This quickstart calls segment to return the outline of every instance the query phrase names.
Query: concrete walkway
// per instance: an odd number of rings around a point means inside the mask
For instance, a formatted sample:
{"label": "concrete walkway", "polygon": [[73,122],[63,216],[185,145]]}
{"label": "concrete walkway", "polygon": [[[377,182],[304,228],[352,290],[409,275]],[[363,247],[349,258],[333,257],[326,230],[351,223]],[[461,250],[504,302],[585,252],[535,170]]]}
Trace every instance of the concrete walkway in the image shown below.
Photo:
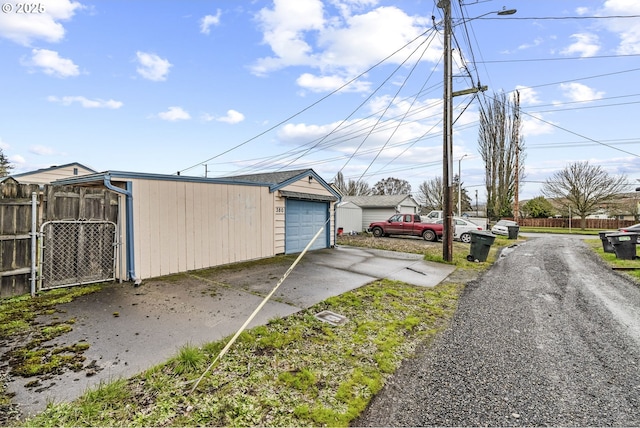
{"label": "concrete walkway", "polygon": [[[199,272],[195,275],[181,275],[145,281],[138,289],[128,283],[108,285],[100,292],[80,297],[71,303],[59,306],[66,313],[57,315],[64,320],[75,319],[73,331],[56,339],[54,344],[72,344],[84,340],[91,345],[85,353],[85,364],[94,367],[80,372],[68,372],[42,381],[38,388],[24,388],[25,384],[33,379],[14,378],[9,384],[9,391],[15,393],[14,402],[19,404],[25,417],[42,411],[48,402],[70,401],[101,382],[131,376],[174,356],[184,344],[198,345],[220,339],[235,333],[275,285],[291,264],[293,260],[284,258],[276,263],[258,263],[249,268],[224,270],[213,273]],[[376,279],[387,278],[426,287],[435,286],[454,271],[452,266],[424,261],[419,255],[350,247],[338,247],[308,253],[253,321],[252,326],[266,324],[270,319],[289,315],[331,297],[359,287]]]}

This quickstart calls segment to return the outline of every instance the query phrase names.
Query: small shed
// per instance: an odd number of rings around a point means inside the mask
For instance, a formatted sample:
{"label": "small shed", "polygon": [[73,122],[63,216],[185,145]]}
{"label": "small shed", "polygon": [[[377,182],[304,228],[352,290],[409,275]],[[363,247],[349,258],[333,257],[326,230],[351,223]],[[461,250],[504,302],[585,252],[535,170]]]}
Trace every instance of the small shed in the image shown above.
{"label": "small shed", "polygon": [[55,184],[105,187],[119,194],[120,215],[119,222],[124,240],[118,253],[119,279],[138,280],[237,262],[270,257],[279,254],[300,253],[322,226],[324,230],[310,249],[328,248],[334,246],[335,204],[340,197],[313,169],[298,170],[217,178],[209,178],[116,171],[108,171],[75,178],[58,180]]}
{"label": "small shed", "polygon": [[362,219],[363,213],[362,208],[350,201],[343,201],[337,204],[336,213],[336,224],[338,229],[342,228],[344,233],[355,232],[363,232],[362,223],[363,223]]}
{"label": "small shed", "polygon": [[48,184],[56,180],[71,178],[88,174],[94,174],[96,171],[88,167],[76,162],[45,168],[17,174],[10,175],[19,182],[23,184]]}
{"label": "small shed", "polygon": [[361,230],[366,230],[371,222],[383,221],[397,213],[415,214],[419,212],[420,206],[411,195],[374,195],[370,196],[346,196],[342,198],[342,202],[351,202],[362,209],[362,221]]}

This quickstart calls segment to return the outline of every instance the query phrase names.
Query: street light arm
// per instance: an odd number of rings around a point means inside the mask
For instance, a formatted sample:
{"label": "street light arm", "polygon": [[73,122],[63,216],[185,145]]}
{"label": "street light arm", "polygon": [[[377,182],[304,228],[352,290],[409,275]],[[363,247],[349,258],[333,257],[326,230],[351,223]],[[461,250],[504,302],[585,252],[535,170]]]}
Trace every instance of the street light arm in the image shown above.
{"label": "street light arm", "polygon": [[461,20],[461,21],[455,24],[452,25],[455,26],[469,22],[475,20],[480,19],[486,16],[495,14],[496,15],[501,16],[505,16],[512,15],[516,13],[517,13],[517,9],[507,9],[503,7],[503,9],[498,11],[493,11],[485,13],[476,17]]}

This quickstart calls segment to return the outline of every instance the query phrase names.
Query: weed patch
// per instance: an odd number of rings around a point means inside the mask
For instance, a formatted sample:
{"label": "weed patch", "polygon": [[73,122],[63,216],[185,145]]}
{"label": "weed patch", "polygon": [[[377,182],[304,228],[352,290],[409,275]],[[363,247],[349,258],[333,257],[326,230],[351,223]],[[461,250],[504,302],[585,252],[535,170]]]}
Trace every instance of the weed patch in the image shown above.
{"label": "weed patch", "polygon": [[[84,341],[71,346],[61,347],[50,346],[48,342],[72,330],[75,320],[71,319],[62,322],[55,314],[64,314],[55,306],[70,302],[77,297],[99,291],[102,285],[95,284],[90,286],[57,289],[44,292],[32,298],[29,294],[0,300],[0,344],[9,350],[0,356],[0,416],[0,425],[4,425],[18,416],[18,411],[11,403],[11,396],[7,393],[4,379],[7,374],[29,378],[36,376],[48,375],[69,370],[77,371],[83,368],[84,357],[82,354],[90,345]],[[53,316],[53,321],[45,324],[36,321],[37,317],[42,315]],[[26,384],[33,388],[40,386],[40,380],[32,380]]]}

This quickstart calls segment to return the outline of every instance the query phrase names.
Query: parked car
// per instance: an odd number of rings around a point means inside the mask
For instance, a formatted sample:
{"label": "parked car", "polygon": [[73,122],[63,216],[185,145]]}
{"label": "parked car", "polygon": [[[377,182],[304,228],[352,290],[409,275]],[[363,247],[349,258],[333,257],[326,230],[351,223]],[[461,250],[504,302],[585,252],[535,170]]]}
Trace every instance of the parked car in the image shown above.
{"label": "parked car", "polygon": [[508,227],[511,226],[518,226],[518,223],[514,221],[508,220],[500,220],[491,228],[491,232],[498,235],[503,235],[508,236],[509,232]]}
{"label": "parked car", "polygon": [[[480,226],[467,219],[462,218],[458,217],[453,217],[454,229],[454,239],[457,239],[464,243],[471,243],[471,236],[470,231],[475,230],[483,230],[482,226]],[[441,219],[434,222],[437,224],[443,224],[443,220]]]}
{"label": "parked car", "polygon": [[637,242],[640,243],[640,223],[626,227],[620,228],[617,230],[621,232],[638,233]]}
{"label": "parked car", "polygon": [[423,223],[420,216],[416,214],[397,214],[383,222],[374,222],[370,224],[368,230],[372,233],[374,237],[379,237],[393,235],[408,235],[419,236],[428,241],[436,241],[443,233],[443,226],[432,223]]}

